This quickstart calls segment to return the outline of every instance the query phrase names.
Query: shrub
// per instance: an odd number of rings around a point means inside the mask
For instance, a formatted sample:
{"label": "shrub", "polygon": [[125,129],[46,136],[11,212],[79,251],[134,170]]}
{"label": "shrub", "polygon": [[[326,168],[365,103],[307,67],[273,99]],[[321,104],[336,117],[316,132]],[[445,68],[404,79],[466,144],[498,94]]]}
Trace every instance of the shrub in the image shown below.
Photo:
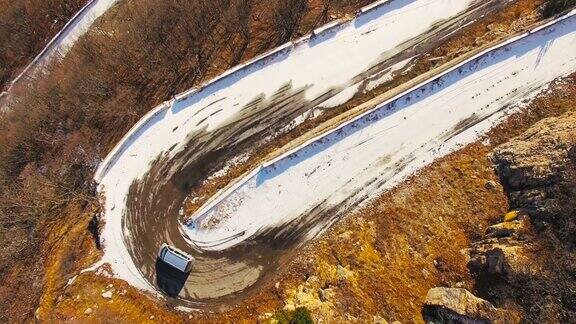
{"label": "shrub", "polygon": [[561,12],[562,12],[571,7],[575,5],[576,5],[576,0],[549,0],[546,4],[544,11],[544,16],[549,17]]}
{"label": "shrub", "polygon": [[299,307],[294,311],[291,321],[290,319],[290,324],[313,324],[313,321],[310,312],[307,308],[303,307]]}
{"label": "shrub", "polygon": [[276,312],[273,318],[280,324],[313,324],[314,322],[312,318],[309,310],[305,307],[297,307],[294,311],[280,310]]}

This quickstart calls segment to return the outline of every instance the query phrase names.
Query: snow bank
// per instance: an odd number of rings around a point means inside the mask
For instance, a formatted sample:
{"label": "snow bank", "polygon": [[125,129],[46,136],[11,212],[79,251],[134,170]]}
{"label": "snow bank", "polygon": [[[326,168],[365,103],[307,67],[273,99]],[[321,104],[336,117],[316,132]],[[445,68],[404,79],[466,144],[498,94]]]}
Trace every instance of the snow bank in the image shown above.
{"label": "snow bank", "polygon": [[258,234],[313,213],[316,209],[332,210],[336,207],[345,210],[390,187],[435,159],[477,139],[503,116],[515,108],[520,100],[534,96],[553,80],[576,71],[576,19],[573,12],[558,23],[551,23],[513,39],[495,48],[480,54],[446,72],[440,77],[416,87],[338,127],[271,161],[265,163],[234,186],[202,207],[186,228],[187,236],[202,250],[220,250],[228,248]]}

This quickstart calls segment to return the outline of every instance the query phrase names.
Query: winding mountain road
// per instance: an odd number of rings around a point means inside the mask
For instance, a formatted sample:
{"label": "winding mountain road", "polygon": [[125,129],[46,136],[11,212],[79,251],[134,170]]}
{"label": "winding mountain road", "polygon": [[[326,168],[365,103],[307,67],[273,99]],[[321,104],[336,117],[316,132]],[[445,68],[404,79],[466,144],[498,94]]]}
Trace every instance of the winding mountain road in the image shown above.
{"label": "winding mountain road", "polygon": [[[133,128],[102,164],[95,177],[105,198],[103,239],[105,255],[98,265],[109,263],[116,276],[139,288],[169,296],[171,304],[180,308],[229,307],[253,291],[290,256],[294,248],[327,227],[340,214],[438,157],[474,139],[523,99],[532,97],[553,80],[576,69],[576,20],[571,18],[485,54],[380,106],[337,131],[267,165],[236,189],[216,199],[185,226],[179,222],[179,210],[190,189],[208,178],[207,171],[246,151],[266,138],[291,125],[303,114],[324,105],[324,109],[344,101],[369,82],[377,82],[391,69],[406,68],[410,57],[436,44],[437,40],[480,16],[497,9],[508,1],[422,0],[393,0],[340,25],[284,48],[275,54],[241,68],[205,86],[158,107]],[[192,253],[197,261],[190,274],[182,274],[155,260],[158,247],[165,242]],[[203,226],[202,221],[217,217],[217,226]],[[556,68],[546,68],[553,61]]]}

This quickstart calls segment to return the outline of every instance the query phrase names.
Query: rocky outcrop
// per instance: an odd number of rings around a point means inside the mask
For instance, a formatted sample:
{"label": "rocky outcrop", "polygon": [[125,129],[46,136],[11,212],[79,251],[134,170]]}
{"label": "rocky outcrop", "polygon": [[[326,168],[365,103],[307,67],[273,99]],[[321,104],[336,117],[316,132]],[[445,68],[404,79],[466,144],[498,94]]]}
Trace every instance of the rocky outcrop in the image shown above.
{"label": "rocky outcrop", "polygon": [[531,275],[541,274],[545,272],[541,266],[532,260],[535,256],[530,247],[519,244],[501,243],[496,241],[493,243],[486,243],[486,241],[482,241],[474,244],[472,249],[470,249],[470,260],[468,264],[470,271],[474,274],[481,274],[496,275],[508,279]]}
{"label": "rocky outcrop", "polygon": [[540,121],[520,136],[497,148],[491,156],[502,183],[508,194],[511,207],[517,209],[505,215],[502,222],[488,227],[483,240],[474,243],[469,250],[470,260],[468,265],[472,273],[479,275],[495,275],[508,279],[528,275],[543,274],[546,270],[531,259],[539,257],[532,247],[534,240],[533,224],[540,230],[547,228],[570,244],[576,225],[574,220],[576,193],[576,113],[569,113],[560,117],[550,118]]}
{"label": "rocky outcrop", "polygon": [[489,302],[475,296],[467,290],[463,288],[454,288],[436,287],[429,290],[425,301],[422,313],[426,323],[508,323],[513,321],[509,314],[496,308]]}
{"label": "rocky outcrop", "polygon": [[474,274],[479,275],[483,274],[496,275],[506,278],[510,278],[522,275],[527,275],[544,272],[544,270],[531,260],[535,253],[531,247],[532,231],[529,218],[523,215],[517,219],[502,222],[488,227],[483,240],[473,243],[468,252],[470,257],[468,264],[470,271]]}
{"label": "rocky outcrop", "polygon": [[494,152],[492,156],[497,168],[498,173],[506,185],[515,190],[521,190],[527,188],[536,188],[557,183],[570,160],[570,152],[576,144],[576,112],[561,117],[549,118],[541,121],[516,138],[498,147]]}
{"label": "rocky outcrop", "polygon": [[576,286],[574,278],[576,257],[574,253],[576,246],[576,111],[559,117],[542,120],[523,134],[496,149],[491,157],[513,210],[502,217],[502,221],[487,228],[484,237],[470,246],[468,267],[476,279],[475,292],[499,305],[518,305],[526,322],[565,322],[576,317],[576,304],[573,297]]}
{"label": "rocky outcrop", "polygon": [[522,210],[529,214],[535,226],[541,228],[550,225],[572,230],[561,234],[563,238],[574,238],[576,224],[573,219],[576,211],[576,113],[572,112],[559,117],[545,119],[536,124],[523,134],[507,143],[500,146],[493,153],[492,158],[503,185],[508,192],[511,208]]}

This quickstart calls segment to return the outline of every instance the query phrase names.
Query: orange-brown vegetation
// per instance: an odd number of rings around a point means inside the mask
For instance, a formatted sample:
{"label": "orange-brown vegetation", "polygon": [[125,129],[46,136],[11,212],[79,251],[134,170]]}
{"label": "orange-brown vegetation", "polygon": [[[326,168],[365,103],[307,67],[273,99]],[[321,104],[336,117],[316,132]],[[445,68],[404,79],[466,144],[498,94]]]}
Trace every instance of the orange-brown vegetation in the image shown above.
{"label": "orange-brown vegetation", "polygon": [[[177,313],[167,311],[156,301],[152,297],[146,296],[131,287],[124,281],[112,279],[102,275],[88,273],[79,275],[69,289],[66,289],[60,300],[50,310],[54,320],[69,321],[115,323],[151,323],[155,322],[166,323],[184,323],[185,317]],[[111,298],[106,298],[101,295],[106,292],[111,292]]]}
{"label": "orange-brown vegetation", "polygon": [[5,84],[13,79],[40,51],[61,28],[84,4],[87,0],[9,0],[0,2],[0,92]]}

